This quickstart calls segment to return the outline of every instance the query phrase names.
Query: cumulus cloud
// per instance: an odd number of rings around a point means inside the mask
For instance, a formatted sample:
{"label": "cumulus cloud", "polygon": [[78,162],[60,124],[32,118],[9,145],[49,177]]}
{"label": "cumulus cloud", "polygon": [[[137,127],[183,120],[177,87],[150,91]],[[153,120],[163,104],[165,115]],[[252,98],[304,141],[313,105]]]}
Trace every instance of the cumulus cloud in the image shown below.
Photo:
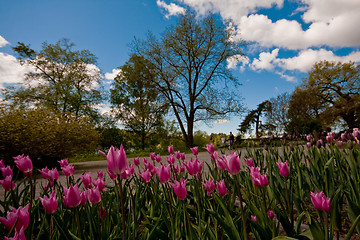
{"label": "cumulus cloud", "polygon": [[0,52],[0,88],[2,88],[7,84],[12,84],[23,83],[25,78],[25,73],[29,72],[34,70],[29,66],[24,65],[20,65],[16,58],[12,55]]}
{"label": "cumulus cloud", "polygon": [[2,47],[8,44],[9,42],[4,39],[6,38],[3,38],[0,34],[0,47]]}
{"label": "cumulus cloud", "polygon": [[226,119],[216,119],[214,122],[214,124],[223,124],[231,122],[230,121]]}
{"label": "cumulus cloud", "polygon": [[356,62],[360,62],[360,51],[355,51],[345,56],[337,56],[331,51],[323,49],[313,50],[315,49],[309,49],[305,50],[301,50],[297,56],[291,58],[287,58],[277,59],[276,62],[277,65],[285,70],[297,70],[301,72],[306,72],[310,70],[315,63],[323,60],[341,62],[347,62],[351,61]]}
{"label": "cumulus cloud", "polygon": [[105,79],[111,80],[115,80],[113,79],[122,71],[119,69],[113,69],[111,73],[105,73]]}
{"label": "cumulus cloud", "polygon": [[248,57],[240,55],[235,55],[233,56],[228,58],[227,61],[227,68],[230,69],[235,69],[238,65],[242,65],[240,67],[242,70],[246,64],[247,65],[249,63],[250,59]]}
{"label": "cumulus cloud", "polygon": [[279,49],[277,48],[270,53],[271,52],[263,52],[259,54],[259,58],[257,59],[255,58],[252,63],[250,67],[254,70],[263,70],[261,69],[272,70],[274,67],[274,62],[275,62],[278,55]]}
{"label": "cumulus cloud", "polygon": [[360,21],[360,1],[352,0],[302,0],[296,13],[302,11],[301,17],[305,23],[309,24],[308,29],[303,29],[302,24],[294,20],[280,19],[274,22],[265,15],[257,14],[258,10],[271,8],[276,6],[280,9],[283,5],[283,0],[260,0],[256,1],[250,0],[177,0],[192,7],[200,14],[205,14],[210,11],[220,14],[224,19],[232,21],[237,28],[238,37],[239,39],[258,43],[263,46],[270,47],[278,47],[290,49],[305,49],[311,47],[320,47],[326,45],[332,47],[358,47],[360,44],[360,32],[356,30]]}
{"label": "cumulus cloud", "polygon": [[184,14],[186,10],[182,7],[173,3],[167,4],[166,2],[159,0],[156,1],[156,2],[159,7],[164,8],[167,13],[165,16],[167,18],[171,17],[169,16],[174,16],[182,14]]}

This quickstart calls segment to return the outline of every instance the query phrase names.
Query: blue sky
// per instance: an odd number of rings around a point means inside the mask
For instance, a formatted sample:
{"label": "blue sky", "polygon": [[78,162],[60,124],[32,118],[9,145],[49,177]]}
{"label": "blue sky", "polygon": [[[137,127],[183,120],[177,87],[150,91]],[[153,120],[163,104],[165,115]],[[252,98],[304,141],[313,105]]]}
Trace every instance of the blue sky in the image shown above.
{"label": "blue sky", "polygon": [[[77,49],[88,49],[98,57],[98,68],[103,72],[106,84],[111,83],[116,68],[124,64],[129,58],[129,44],[135,37],[143,38],[148,31],[159,34],[168,26],[175,23],[178,16],[189,6],[201,15],[210,11],[232,24],[236,31],[235,41],[242,39],[251,44],[243,50],[247,57],[231,67],[242,84],[238,93],[244,97],[244,104],[250,109],[256,108],[259,103],[284,92],[292,92],[301,81],[314,63],[321,60],[360,62],[360,31],[358,27],[360,20],[360,0],[196,0],[71,0],[0,0],[0,87],[10,84],[23,82],[24,73],[29,69],[20,66],[16,63],[12,49],[20,41],[39,51],[43,42],[54,43],[65,37],[75,43]],[[210,132],[235,132],[241,120],[238,116],[229,120],[219,120],[210,127],[199,123],[196,128]]]}

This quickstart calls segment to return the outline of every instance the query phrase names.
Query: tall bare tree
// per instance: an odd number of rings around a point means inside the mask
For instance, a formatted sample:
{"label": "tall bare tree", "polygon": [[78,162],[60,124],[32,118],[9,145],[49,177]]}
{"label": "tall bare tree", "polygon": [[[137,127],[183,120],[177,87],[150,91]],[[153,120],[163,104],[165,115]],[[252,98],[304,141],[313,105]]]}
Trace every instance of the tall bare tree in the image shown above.
{"label": "tall bare tree", "polygon": [[193,137],[194,123],[198,121],[209,121],[218,118],[223,118],[230,113],[239,113],[242,109],[241,98],[236,90],[240,84],[227,67],[227,60],[230,58],[241,58],[243,55],[240,47],[245,44],[242,42],[236,42],[231,41],[232,32],[211,14],[205,17],[200,19],[192,12],[188,12],[180,18],[177,25],[169,27],[161,36],[161,39],[156,39],[151,33],[145,41],[136,41],[134,45],[134,51],[143,56],[153,64],[156,76],[155,81],[157,87],[163,96],[169,102],[182,133],[187,146],[190,147],[193,145]]}

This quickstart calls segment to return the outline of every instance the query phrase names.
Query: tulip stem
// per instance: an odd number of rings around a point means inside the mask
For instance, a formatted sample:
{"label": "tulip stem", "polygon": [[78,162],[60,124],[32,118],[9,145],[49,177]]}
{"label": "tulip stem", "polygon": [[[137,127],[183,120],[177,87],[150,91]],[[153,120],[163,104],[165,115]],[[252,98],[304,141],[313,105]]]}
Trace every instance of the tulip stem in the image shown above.
{"label": "tulip stem", "polygon": [[241,217],[242,215],[243,229],[244,239],[247,240],[247,235],[246,222],[243,206],[243,200],[240,187],[239,184],[239,175],[237,175],[236,180],[235,178],[236,185],[238,192],[240,203]]}
{"label": "tulip stem", "polygon": [[126,239],[125,219],[124,202],[122,188],[122,180],[119,175],[118,177],[119,187],[120,195],[121,207],[122,223],[122,231],[123,239]]}
{"label": "tulip stem", "polygon": [[324,231],[325,236],[325,240],[328,240],[329,238],[328,222],[328,215],[326,211],[324,211],[323,213],[325,228],[324,226],[325,230],[325,233]]}

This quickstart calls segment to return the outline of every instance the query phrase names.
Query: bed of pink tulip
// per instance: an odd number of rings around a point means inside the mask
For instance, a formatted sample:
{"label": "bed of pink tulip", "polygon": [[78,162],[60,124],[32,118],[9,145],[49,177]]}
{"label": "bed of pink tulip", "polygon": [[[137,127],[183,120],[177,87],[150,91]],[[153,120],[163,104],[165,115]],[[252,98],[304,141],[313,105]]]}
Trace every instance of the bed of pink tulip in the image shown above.
{"label": "bed of pink tulip", "polygon": [[[331,134],[319,143],[310,137],[308,146],[256,149],[249,149],[244,157],[235,152],[224,155],[214,149],[212,143],[203,148],[209,153],[209,163],[198,161],[198,147],[192,148],[193,157],[185,160],[185,154],[168,147],[168,157],[153,153],[147,158],[136,158],[129,161],[122,146],[118,149],[111,147],[107,153],[101,152],[107,160],[108,167],[107,174],[99,171],[96,179],[92,179],[91,172],[86,172],[78,179],[74,178],[74,167],[66,159],[59,161],[59,168],[46,168],[35,170],[29,156],[20,155],[14,158],[14,163],[23,176],[14,176],[12,169],[0,160],[0,167],[2,175],[0,182],[5,191],[0,200],[0,230],[5,239],[275,239],[331,239],[335,236],[341,236],[349,239],[360,230],[360,172],[359,131],[355,129],[351,134],[337,139]],[[42,178],[47,179],[47,185],[36,183],[35,174],[41,174]],[[63,185],[59,181],[59,169],[67,180]],[[351,148],[344,148],[338,141],[346,141]],[[105,184],[105,178],[110,178],[113,184]],[[349,221],[350,227],[343,224]]]}

